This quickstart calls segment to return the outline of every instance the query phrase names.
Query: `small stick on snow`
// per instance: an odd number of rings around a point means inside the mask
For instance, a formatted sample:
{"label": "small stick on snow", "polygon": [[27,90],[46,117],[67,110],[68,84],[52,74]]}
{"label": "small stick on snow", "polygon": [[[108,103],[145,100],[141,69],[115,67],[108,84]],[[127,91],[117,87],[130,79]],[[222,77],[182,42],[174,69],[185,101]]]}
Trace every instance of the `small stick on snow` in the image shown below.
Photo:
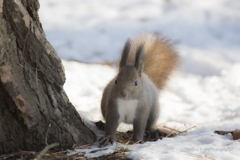
{"label": "small stick on snow", "polygon": [[166,128],[176,132],[180,132],[176,129],[175,129],[165,126],[162,127],[165,128]]}
{"label": "small stick on snow", "polygon": [[191,142],[194,144],[190,134],[188,131],[187,126],[186,128],[186,124],[184,124],[185,127],[187,132],[190,144],[191,146]]}
{"label": "small stick on snow", "polygon": [[138,144],[141,140],[138,141],[128,147],[129,148],[135,145],[136,144]]}
{"label": "small stick on snow", "polygon": [[206,156],[203,154],[201,154],[202,159],[205,160],[206,160]]}
{"label": "small stick on snow", "polygon": [[[179,132],[175,135],[177,136],[185,132],[186,132],[191,129],[196,127],[197,126],[192,126],[194,127],[191,127],[183,131],[176,131]],[[175,133],[170,133],[172,134],[167,135],[166,138],[172,135],[173,134]],[[181,128],[181,127],[180,126],[180,128]]]}

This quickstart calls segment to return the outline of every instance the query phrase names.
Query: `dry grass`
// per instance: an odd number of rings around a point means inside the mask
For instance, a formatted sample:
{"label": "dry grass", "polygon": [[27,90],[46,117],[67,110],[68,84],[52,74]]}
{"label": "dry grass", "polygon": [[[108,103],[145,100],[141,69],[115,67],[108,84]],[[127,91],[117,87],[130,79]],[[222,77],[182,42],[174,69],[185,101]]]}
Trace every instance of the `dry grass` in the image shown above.
{"label": "dry grass", "polygon": [[188,131],[188,129],[186,125],[184,123],[184,125],[186,129],[186,130],[189,140],[191,146],[191,142],[192,143],[194,144],[190,134]]}
{"label": "dry grass", "polygon": [[[187,132],[189,136],[191,137],[189,133],[188,132],[188,130],[195,128],[197,126],[189,127],[191,128],[186,128],[186,129],[182,131],[178,129],[174,129],[169,127],[164,126],[163,128],[158,128],[158,130],[160,130],[163,134],[164,135],[163,138],[174,137],[175,137],[183,133]],[[118,132],[116,133],[117,141],[118,142],[119,142],[123,144],[128,145],[132,138],[133,133],[132,129],[131,131],[128,131],[124,133],[125,132]],[[156,141],[159,139],[149,138],[144,138],[143,140],[144,142],[149,141]],[[193,141],[192,142],[193,144]]]}

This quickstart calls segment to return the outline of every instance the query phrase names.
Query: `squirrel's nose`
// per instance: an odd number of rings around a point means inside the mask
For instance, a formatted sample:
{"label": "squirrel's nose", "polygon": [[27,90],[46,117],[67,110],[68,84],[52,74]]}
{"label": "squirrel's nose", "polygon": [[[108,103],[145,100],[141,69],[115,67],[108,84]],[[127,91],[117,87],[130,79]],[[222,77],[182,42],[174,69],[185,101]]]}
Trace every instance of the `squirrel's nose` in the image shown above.
{"label": "squirrel's nose", "polygon": [[120,90],[120,94],[124,99],[127,95],[127,93],[122,90],[121,92]]}

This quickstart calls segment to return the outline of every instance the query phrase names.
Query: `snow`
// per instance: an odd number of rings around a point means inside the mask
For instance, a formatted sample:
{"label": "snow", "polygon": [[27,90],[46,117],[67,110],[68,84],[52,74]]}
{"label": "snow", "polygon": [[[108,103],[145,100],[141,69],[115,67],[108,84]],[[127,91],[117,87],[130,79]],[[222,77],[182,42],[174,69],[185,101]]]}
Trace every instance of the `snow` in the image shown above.
{"label": "snow", "polygon": [[[130,147],[133,151],[126,153],[132,159],[178,159],[203,159],[201,155],[216,159],[224,159],[238,160],[240,156],[240,141],[233,141],[231,135],[218,135],[213,132],[217,130],[231,130],[240,129],[240,2],[236,0],[212,0],[208,1],[198,0],[131,0],[125,1],[117,0],[113,1],[109,0],[96,1],[90,0],[40,0],[40,8],[39,15],[48,40],[54,47],[62,59],[66,74],[66,82],[64,86],[70,100],[80,114],[86,124],[94,130],[98,136],[104,135],[102,131],[97,130],[91,121],[103,120],[100,109],[101,96],[105,86],[117,73],[117,67],[102,64],[108,62],[116,62],[119,58],[122,47],[127,38],[143,32],[158,32],[172,40],[181,57],[181,66],[172,76],[165,90],[160,93],[161,115],[157,125],[185,130],[184,123],[189,128],[196,125],[196,127],[188,131],[193,141],[191,143],[186,132],[174,138],[167,138],[154,142],[148,142]],[[86,152],[87,158],[107,154],[124,145],[117,143],[107,146],[108,149],[94,153],[88,153],[98,148],[98,142],[90,149],[82,149],[74,152]],[[133,127],[129,125],[121,124],[117,130],[125,131]],[[85,62],[80,63],[75,61]]]}

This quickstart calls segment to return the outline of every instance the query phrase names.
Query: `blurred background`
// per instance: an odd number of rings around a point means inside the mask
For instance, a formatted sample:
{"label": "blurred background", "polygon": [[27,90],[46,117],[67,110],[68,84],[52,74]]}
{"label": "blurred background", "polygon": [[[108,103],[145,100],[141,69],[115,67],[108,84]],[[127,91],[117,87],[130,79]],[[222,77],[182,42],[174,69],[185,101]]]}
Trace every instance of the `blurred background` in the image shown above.
{"label": "blurred background", "polygon": [[181,69],[184,71],[205,76],[214,75],[220,75],[222,69],[234,63],[240,62],[240,0],[143,0],[130,0],[126,1],[118,0],[45,0],[40,0],[40,9],[39,13],[41,22],[46,33],[47,38],[54,47],[61,58],[65,60],[72,60],[89,63],[100,63],[113,62],[117,61],[124,43],[128,37],[133,37],[140,33],[149,32],[157,32],[168,38],[174,43],[182,58]]}

